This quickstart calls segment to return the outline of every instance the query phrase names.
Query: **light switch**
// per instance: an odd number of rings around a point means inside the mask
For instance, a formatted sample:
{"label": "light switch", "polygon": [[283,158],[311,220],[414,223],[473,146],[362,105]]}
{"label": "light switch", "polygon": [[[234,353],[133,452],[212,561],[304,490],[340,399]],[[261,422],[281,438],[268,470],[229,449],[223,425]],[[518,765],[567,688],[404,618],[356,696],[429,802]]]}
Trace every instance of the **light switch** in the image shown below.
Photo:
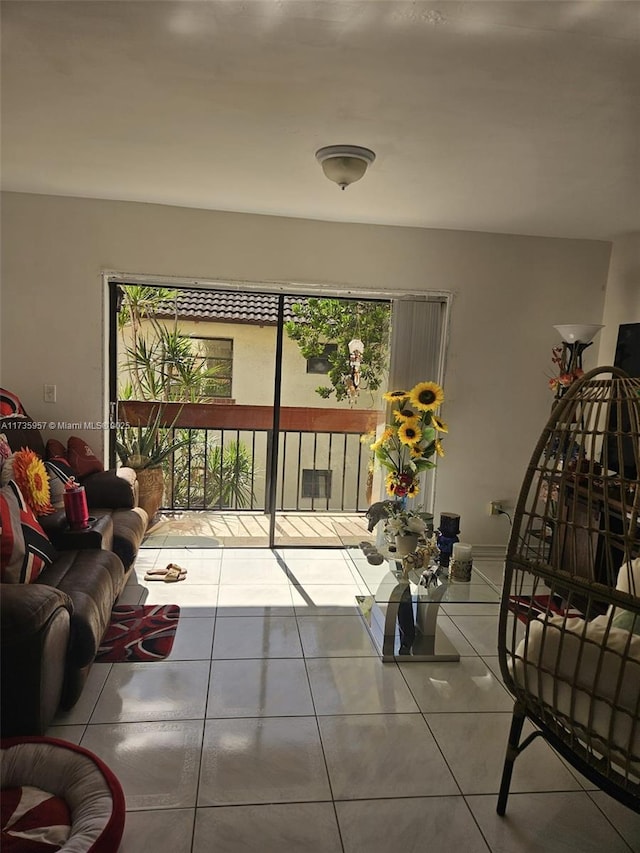
{"label": "light switch", "polygon": [[55,403],[57,395],[57,386],[54,384],[43,384],[43,398],[45,402]]}

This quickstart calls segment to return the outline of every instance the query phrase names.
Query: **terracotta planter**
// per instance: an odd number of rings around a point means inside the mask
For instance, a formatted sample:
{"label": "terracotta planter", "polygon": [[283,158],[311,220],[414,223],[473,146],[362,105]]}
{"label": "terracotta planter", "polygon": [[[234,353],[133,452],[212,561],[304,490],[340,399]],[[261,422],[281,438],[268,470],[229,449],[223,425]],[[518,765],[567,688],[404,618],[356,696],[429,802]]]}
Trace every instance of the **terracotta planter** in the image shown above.
{"label": "terracotta planter", "polygon": [[164,475],[161,467],[136,470],[139,493],[138,503],[148,514],[150,524],[162,503],[164,488]]}

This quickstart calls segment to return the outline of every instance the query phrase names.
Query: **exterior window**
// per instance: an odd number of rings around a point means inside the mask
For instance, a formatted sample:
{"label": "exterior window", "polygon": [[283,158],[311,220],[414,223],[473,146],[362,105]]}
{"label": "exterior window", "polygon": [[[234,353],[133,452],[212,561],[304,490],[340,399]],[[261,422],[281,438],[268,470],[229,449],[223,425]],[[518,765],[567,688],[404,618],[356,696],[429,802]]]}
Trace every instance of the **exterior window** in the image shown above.
{"label": "exterior window", "polygon": [[323,353],[319,356],[315,356],[307,359],[307,367],[306,372],[312,374],[328,374],[330,369],[329,359],[329,355],[337,351],[337,344],[333,344],[329,343],[324,345]]}
{"label": "exterior window", "polygon": [[325,470],[303,469],[302,474],[302,498],[331,498],[331,482],[332,474],[331,470]]}
{"label": "exterior window", "polygon": [[212,376],[202,381],[199,391],[201,396],[209,397],[232,398],[233,339],[220,338],[207,338],[192,336],[193,353],[203,359],[204,366],[212,371]]}

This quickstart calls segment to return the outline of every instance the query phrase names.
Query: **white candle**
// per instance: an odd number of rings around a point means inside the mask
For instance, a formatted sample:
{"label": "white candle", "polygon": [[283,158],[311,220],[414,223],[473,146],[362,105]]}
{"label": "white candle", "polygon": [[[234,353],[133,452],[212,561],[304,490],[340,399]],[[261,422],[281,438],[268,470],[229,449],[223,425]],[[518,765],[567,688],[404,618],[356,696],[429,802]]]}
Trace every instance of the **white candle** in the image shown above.
{"label": "white candle", "polygon": [[472,558],[472,548],[471,544],[460,542],[453,544],[452,553],[452,557],[454,560],[465,561],[470,561]]}

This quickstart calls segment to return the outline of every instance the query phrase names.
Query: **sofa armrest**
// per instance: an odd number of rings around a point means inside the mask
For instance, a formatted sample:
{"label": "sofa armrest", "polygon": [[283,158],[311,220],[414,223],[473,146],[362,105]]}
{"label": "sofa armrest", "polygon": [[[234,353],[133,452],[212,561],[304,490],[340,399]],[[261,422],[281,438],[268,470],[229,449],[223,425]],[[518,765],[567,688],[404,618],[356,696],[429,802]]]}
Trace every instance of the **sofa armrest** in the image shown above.
{"label": "sofa armrest", "polygon": [[70,634],[70,615],[73,608],[71,600],[65,593],[44,584],[2,584],[0,595],[1,642],[2,660],[0,687],[0,719],[2,736],[43,735],[50,724],[60,703],[65,676]]}
{"label": "sofa armrest", "polygon": [[57,609],[64,608],[71,614],[73,610],[72,601],[67,594],[53,587],[42,584],[14,584],[6,583],[2,585],[0,597],[1,636],[3,648],[6,642],[18,644],[26,638],[40,631]]}
{"label": "sofa armrest", "polygon": [[119,468],[117,471],[113,469],[88,475],[80,480],[85,489],[89,508],[96,507],[111,509],[132,509],[136,504],[135,490],[136,486],[136,475],[134,470],[129,468]]}

